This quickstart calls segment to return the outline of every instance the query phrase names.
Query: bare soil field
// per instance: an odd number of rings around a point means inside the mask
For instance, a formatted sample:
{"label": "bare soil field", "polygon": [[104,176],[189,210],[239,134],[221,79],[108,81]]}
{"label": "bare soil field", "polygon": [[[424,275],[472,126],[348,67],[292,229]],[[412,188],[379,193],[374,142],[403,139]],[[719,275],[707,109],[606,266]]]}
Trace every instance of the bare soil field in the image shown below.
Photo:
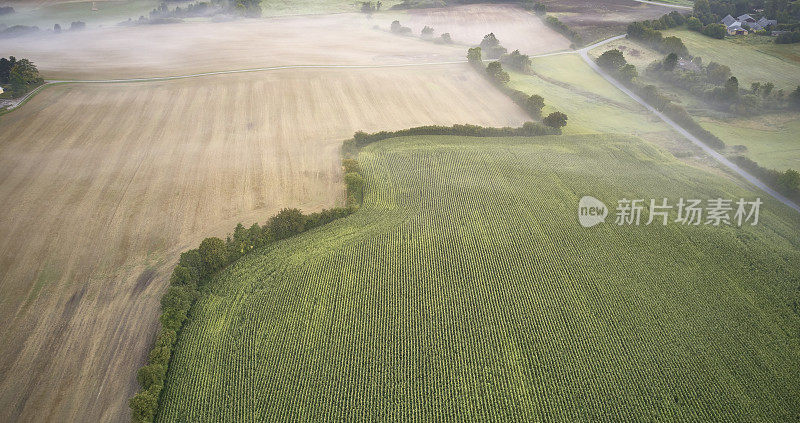
{"label": "bare soil field", "polygon": [[323,64],[378,65],[417,62],[431,62],[461,60],[466,59],[463,46],[438,45],[410,37],[404,38],[372,28],[378,23],[361,14],[341,14],[330,16],[289,17],[225,22],[200,22],[108,28],[16,38],[4,40],[4,54],[31,59],[47,79],[78,79],[165,76],[214,71],[285,65],[313,65]]}
{"label": "bare soil field", "polygon": [[625,33],[626,27],[630,22],[656,18],[677,9],[671,7],[640,3],[632,0],[600,0],[596,1],[574,0],[541,0],[547,6],[548,14],[553,14],[570,27],[581,34],[585,41],[589,42],[596,41]]}
{"label": "bare soil field", "polygon": [[122,421],[128,416],[127,399],[135,392],[135,369],[143,363],[156,323],[158,305],[170,268],[180,251],[197,245],[204,236],[224,236],[240,221],[246,224],[264,221],[282,207],[296,206],[309,211],[330,207],[342,200],[338,151],[341,141],[357,130],[397,129],[423,124],[472,123],[490,125],[520,125],[525,114],[465,64],[408,69],[287,70],[151,83],[79,84],[50,87],[20,109],[0,118],[0,293],[0,421]]}
{"label": "bare soil field", "polygon": [[510,5],[497,5],[477,4],[442,8],[409,10],[406,15],[396,17],[402,24],[411,28],[417,36],[426,25],[435,29],[434,37],[449,31],[454,42],[471,46],[479,44],[487,33],[493,32],[504,46],[510,51],[518,48],[522,53],[531,55],[569,49],[570,41],[545,25],[541,19],[534,14],[518,7]]}

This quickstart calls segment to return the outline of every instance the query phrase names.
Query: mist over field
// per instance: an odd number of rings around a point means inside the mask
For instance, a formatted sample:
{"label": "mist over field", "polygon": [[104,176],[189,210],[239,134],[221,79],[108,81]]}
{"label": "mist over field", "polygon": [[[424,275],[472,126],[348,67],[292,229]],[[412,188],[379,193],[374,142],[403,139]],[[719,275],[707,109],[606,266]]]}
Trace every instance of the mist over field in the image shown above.
{"label": "mist over field", "polygon": [[[0,370],[0,422],[355,421],[632,421],[788,421],[800,419],[800,308],[800,206],[800,143],[800,44],[776,44],[771,33],[712,38],[685,23],[696,12],[689,0],[657,4],[632,0],[552,0],[467,4],[457,1],[240,0],[204,2],[16,0],[0,16]],[[677,199],[731,200],[728,224],[681,224]],[[757,224],[736,225],[736,201],[761,203]],[[581,224],[579,202],[586,198],[605,213],[588,227]],[[642,199],[642,221],[617,217],[625,199]],[[648,223],[650,201],[672,204],[664,225]],[[728,9],[732,0],[711,0],[714,13]]]}

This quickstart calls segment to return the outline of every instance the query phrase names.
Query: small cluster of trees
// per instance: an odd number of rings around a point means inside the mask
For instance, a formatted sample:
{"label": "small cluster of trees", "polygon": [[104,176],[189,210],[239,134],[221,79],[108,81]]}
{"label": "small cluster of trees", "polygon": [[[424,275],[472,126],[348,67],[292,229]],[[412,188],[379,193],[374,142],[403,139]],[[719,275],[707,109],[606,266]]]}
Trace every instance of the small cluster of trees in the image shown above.
{"label": "small cluster of trees", "polygon": [[532,65],[531,58],[527,55],[521,54],[519,50],[514,50],[512,53],[503,55],[500,58],[501,63],[508,66],[513,69],[521,72],[526,73],[530,72]]}
{"label": "small cluster of trees", "polygon": [[396,20],[391,23],[390,29],[392,33],[404,35],[412,33],[412,29],[408,27],[402,26],[398,20]]}
{"label": "small cluster of trees", "polygon": [[580,34],[570,28],[564,23],[554,16],[547,16],[545,19],[545,24],[552,28],[566,37],[572,41],[572,48],[584,45],[584,41]]}
{"label": "small cluster of trees", "polygon": [[661,31],[662,30],[676,27],[685,23],[685,17],[676,11],[673,11],[656,20],[635,22],[628,25],[627,30],[627,34],[629,38],[641,41],[658,51],[664,53],[674,53],[680,56],[684,56],[689,53],[683,42],[680,38],[673,36],[664,37]]}
{"label": "small cluster of trees", "polygon": [[13,55],[8,58],[0,58],[0,84],[6,85],[10,85],[11,93],[14,97],[18,97],[22,96],[32,88],[44,82],[35,65],[27,59],[23,59],[17,60]]}
{"label": "small cluster of trees", "polygon": [[361,3],[361,12],[366,13],[371,13],[375,12],[380,11],[380,10],[382,6],[382,2],[380,1],[375,2],[369,1],[365,1]]}
{"label": "small cluster of trees", "polygon": [[628,63],[621,51],[617,49],[613,49],[605,52],[599,56],[597,60],[598,66],[605,69],[610,72],[618,78],[628,83],[638,76],[638,72],[634,65]]}
{"label": "small cluster of trees", "polygon": [[163,3],[157,8],[152,10],[149,15],[150,19],[154,20],[176,18],[186,18],[210,16],[221,10],[214,8],[210,2],[198,2],[196,3],[190,3],[183,8],[179,6],[171,10],[168,7],[167,3]]}
{"label": "small cluster of trees", "polygon": [[500,58],[504,54],[507,52],[507,49],[501,45],[499,41],[493,33],[488,33],[490,34],[486,34],[480,44],[481,53],[486,55],[487,58],[494,59]]}
{"label": "small cluster of trees", "polygon": [[736,113],[742,115],[752,115],[769,111],[786,109],[792,105],[783,90],[774,90],[774,84],[770,82],[761,83],[757,82],[750,85],[749,89],[745,87],[740,87],[738,79],[732,75],[729,67],[715,62],[710,62],[707,66],[703,66],[701,57],[694,57],[690,68],[679,68],[677,55],[669,54],[661,61],[653,62],[647,69],[648,74],[654,75],[658,78],[692,94],[719,109]]}

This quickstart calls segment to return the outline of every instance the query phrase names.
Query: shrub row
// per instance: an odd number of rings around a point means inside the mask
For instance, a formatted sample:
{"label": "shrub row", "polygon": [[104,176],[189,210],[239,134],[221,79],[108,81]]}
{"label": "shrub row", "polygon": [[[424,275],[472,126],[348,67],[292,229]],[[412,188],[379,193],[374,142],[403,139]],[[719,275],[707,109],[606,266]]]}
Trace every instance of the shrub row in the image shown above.
{"label": "shrub row", "polygon": [[585,43],[580,34],[570,28],[564,23],[554,16],[547,16],[545,19],[545,24],[552,28],[556,31],[560,33],[572,41],[574,47],[581,46]]}
{"label": "shrub row", "polygon": [[737,155],[729,158],[736,164],[746,170],[765,183],[788,197],[795,202],[800,202],[800,173],[791,169],[781,172],[776,170],[764,168],[754,161],[742,155]]}
{"label": "shrub row", "polygon": [[478,137],[523,136],[539,136],[560,134],[559,130],[532,122],[526,122],[523,126],[515,128],[511,127],[486,127],[468,124],[456,124],[452,126],[445,126],[433,125],[416,127],[395,131],[382,131],[374,133],[356,132],[353,138],[345,141],[343,145],[343,153],[348,157],[354,156],[360,148],[372,143],[390,138],[407,136],[424,135],[452,135]]}
{"label": "shrub row", "polygon": [[356,160],[347,159],[342,162],[344,168],[347,199],[347,207],[333,208],[306,215],[297,209],[283,209],[262,226],[254,223],[248,230],[240,223],[226,240],[214,237],[204,239],[198,248],[183,252],[170,278],[170,286],[161,300],[161,315],[159,319],[161,329],[149,354],[147,364],[137,371],[137,381],[142,389],[129,400],[133,422],[152,422],[158,410],[160,395],[164,385],[169,364],[180,332],[188,318],[193,304],[207,292],[206,286],[211,277],[252,250],[320,226],[348,215],[358,209],[363,202],[364,184],[363,174]]}
{"label": "shrub row", "polygon": [[672,28],[682,25],[686,22],[686,18],[680,13],[673,11],[656,20],[635,22],[628,25],[627,30],[627,34],[629,38],[641,41],[656,50],[665,54],[674,53],[679,56],[687,56],[689,52],[680,38],[672,36],[664,37],[660,30]]}

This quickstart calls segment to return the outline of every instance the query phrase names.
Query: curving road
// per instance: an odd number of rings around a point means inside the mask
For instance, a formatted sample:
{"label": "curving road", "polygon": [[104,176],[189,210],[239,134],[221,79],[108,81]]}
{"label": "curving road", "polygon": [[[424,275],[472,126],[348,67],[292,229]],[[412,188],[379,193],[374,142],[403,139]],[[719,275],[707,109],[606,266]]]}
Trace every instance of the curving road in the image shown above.
{"label": "curving road", "polygon": [[668,117],[650,105],[599,67],[588,55],[588,51],[594,47],[590,46],[579,51],[579,54],[588,65],[610,83],[655,115],[709,155],[722,164],[738,174],[747,181],[759,188],[774,198],[796,211],[800,212],[800,207],[789,199],[768,186],[762,182],[757,178],[741,168],[707,145]]}

